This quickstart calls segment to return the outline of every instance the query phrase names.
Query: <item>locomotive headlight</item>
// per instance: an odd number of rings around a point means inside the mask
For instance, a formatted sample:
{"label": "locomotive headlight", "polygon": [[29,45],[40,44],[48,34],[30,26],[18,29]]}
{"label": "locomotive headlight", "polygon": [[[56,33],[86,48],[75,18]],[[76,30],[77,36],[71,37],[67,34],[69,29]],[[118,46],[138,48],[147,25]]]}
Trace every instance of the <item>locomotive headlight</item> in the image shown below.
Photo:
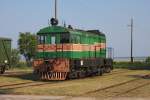
{"label": "locomotive headlight", "polygon": [[83,60],[81,60],[80,63],[81,66],[83,66]]}
{"label": "locomotive headlight", "polygon": [[6,60],[3,62],[6,64],[9,62]]}

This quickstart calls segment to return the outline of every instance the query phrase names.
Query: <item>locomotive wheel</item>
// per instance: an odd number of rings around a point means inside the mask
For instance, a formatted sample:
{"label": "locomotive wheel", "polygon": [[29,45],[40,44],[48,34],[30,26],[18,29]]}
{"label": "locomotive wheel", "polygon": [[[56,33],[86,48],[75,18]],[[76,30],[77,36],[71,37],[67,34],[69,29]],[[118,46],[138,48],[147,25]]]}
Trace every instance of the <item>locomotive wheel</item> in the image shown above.
{"label": "locomotive wheel", "polygon": [[86,76],[84,71],[79,71],[78,74],[78,78],[84,78]]}
{"label": "locomotive wheel", "polygon": [[99,68],[98,73],[98,75],[102,76],[104,72],[104,68]]}
{"label": "locomotive wheel", "polygon": [[2,74],[4,74],[5,70],[5,65],[2,70]]}
{"label": "locomotive wheel", "polygon": [[0,74],[4,74],[5,70],[5,66],[2,66],[0,69]]}
{"label": "locomotive wheel", "polygon": [[72,72],[68,73],[68,74],[67,78],[70,79],[74,79],[78,78],[77,72]]}
{"label": "locomotive wheel", "polygon": [[2,74],[2,67],[0,67],[0,74]]}
{"label": "locomotive wheel", "polygon": [[32,72],[35,74],[39,74],[40,73],[39,69],[36,69]]}
{"label": "locomotive wheel", "polygon": [[109,66],[105,68],[105,72],[108,73],[112,72],[111,71],[111,67]]}
{"label": "locomotive wheel", "polygon": [[104,72],[102,67],[100,70],[100,74],[98,75],[102,76]]}

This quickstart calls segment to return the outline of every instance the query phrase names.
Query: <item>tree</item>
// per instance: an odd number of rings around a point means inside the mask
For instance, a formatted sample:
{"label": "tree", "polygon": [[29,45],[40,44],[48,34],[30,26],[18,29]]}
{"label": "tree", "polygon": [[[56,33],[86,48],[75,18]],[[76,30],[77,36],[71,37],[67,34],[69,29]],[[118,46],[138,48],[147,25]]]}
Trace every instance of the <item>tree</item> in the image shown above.
{"label": "tree", "polygon": [[11,52],[11,64],[14,68],[15,67],[18,65],[20,59],[19,50],[15,49],[12,49]]}
{"label": "tree", "polygon": [[19,38],[18,42],[19,48],[20,53],[24,56],[28,66],[31,66],[31,61],[35,56],[36,50],[36,46],[37,42],[36,35],[34,34],[29,33],[31,32],[26,32],[24,33],[20,32]]}

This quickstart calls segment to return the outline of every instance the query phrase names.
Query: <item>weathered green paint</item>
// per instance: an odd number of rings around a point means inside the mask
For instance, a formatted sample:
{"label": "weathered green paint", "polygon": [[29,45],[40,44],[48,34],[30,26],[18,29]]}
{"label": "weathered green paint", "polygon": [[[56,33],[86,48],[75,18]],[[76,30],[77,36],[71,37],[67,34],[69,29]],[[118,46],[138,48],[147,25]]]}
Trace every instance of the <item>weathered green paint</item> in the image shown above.
{"label": "weathered green paint", "polygon": [[7,62],[10,63],[11,55],[11,39],[5,38],[0,38],[0,65],[5,63],[4,62],[5,60],[9,61]]}
{"label": "weathered green paint", "polygon": [[44,34],[53,33],[57,33],[68,32],[69,30],[63,27],[57,26],[51,26],[44,28],[40,30],[37,34],[37,35]]}
{"label": "weathered green paint", "polygon": [[[78,30],[69,29],[64,27],[56,26],[50,26],[45,28],[44,28],[40,30],[37,34],[38,35],[42,35],[46,36],[45,44],[50,44],[51,42],[51,36],[55,36],[56,38],[56,44],[60,44],[60,39],[62,34],[67,33],[69,33],[69,43],[71,43],[78,44],[76,43],[83,44],[89,44],[102,43],[106,43],[106,39],[104,34],[93,34],[89,32]],[[71,52],[37,52],[37,59],[40,58],[56,58],[63,57],[72,59],[75,58],[86,58],[101,57],[105,58],[106,56],[106,48],[104,49],[100,49],[102,50],[94,52],[89,51],[77,52],[69,51]]]}

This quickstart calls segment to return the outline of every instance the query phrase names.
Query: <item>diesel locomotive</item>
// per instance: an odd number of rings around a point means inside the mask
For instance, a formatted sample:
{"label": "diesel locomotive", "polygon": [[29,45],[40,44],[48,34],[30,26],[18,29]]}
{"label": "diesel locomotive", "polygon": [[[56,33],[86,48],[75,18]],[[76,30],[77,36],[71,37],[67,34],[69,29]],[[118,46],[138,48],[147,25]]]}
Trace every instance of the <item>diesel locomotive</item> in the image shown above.
{"label": "diesel locomotive", "polygon": [[70,24],[69,27],[67,27],[57,26],[57,21],[54,17],[53,19],[52,17],[51,22],[52,25],[41,29],[37,32],[38,41],[37,50],[36,56],[33,62],[34,73],[38,74],[42,80],[64,80],[68,79],[81,78],[89,76],[97,75],[101,75],[105,72],[110,72],[113,68],[112,64],[113,60],[109,58],[106,58],[106,38],[104,34],[98,30],[86,30],[88,31],[83,30],[73,29]]}

